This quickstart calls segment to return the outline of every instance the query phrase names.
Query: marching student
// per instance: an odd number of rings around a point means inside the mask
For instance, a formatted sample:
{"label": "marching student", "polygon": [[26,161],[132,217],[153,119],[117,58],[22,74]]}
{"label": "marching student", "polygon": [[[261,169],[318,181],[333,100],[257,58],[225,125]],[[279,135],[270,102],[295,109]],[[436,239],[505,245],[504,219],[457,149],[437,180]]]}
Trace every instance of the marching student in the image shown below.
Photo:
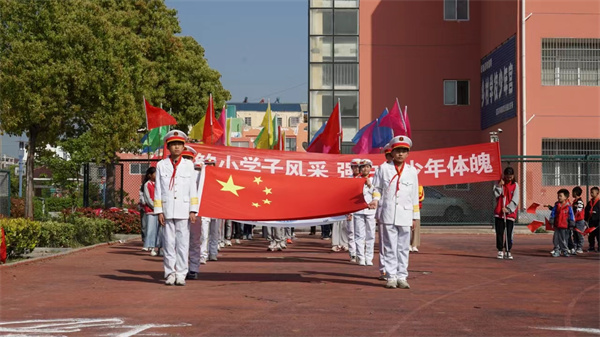
{"label": "marching student", "polygon": [[567,241],[568,241],[569,229],[575,227],[575,219],[571,205],[568,199],[569,197],[569,191],[566,189],[560,189],[557,193],[557,197],[558,201],[555,205],[550,216],[550,222],[553,226],[556,234],[553,240],[558,246],[558,250],[555,250],[552,256],[557,258],[561,253],[566,257],[570,256]]}
{"label": "marching student", "polygon": [[[206,263],[206,258],[204,255],[206,248],[203,237],[208,228],[208,222],[211,218],[200,217],[196,217],[196,221],[194,223],[190,222],[189,262],[186,279],[198,279],[199,265]],[[195,164],[195,157],[197,153],[195,149],[188,145],[186,145],[184,150],[181,155],[185,159],[191,160],[194,164],[195,171],[193,180],[196,185],[197,190],[201,190],[200,181],[201,170],[204,168],[202,163]]]}
{"label": "marching student", "polygon": [[417,170],[406,162],[413,141],[407,136],[396,136],[389,143],[392,150],[392,163],[382,163],[373,180],[374,191],[373,200],[369,205],[370,209],[382,208],[378,214],[380,223],[383,224],[384,266],[387,276],[386,288],[396,288],[409,289],[410,286],[407,281],[408,273],[410,238],[411,228],[415,222],[420,221],[418,185],[419,187]]}
{"label": "marching student", "polygon": [[[347,214],[347,225],[348,245],[348,249],[350,257],[350,262],[357,262],[356,255],[356,250],[355,235],[354,231],[355,227],[354,221],[353,214]],[[361,159],[353,159],[350,164],[351,169],[352,173],[351,178],[360,178],[360,169],[359,167]]]}
{"label": "marching student", "polygon": [[284,232],[283,227],[275,226],[265,226],[262,228],[266,228],[267,241],[269,242],[268,251],[281,251],[286,248],[284,236]]}
{"label": "marching student", "polygon": [[149,167],[146,172],[143,185],[141,189],[142,193],[143,219],[146,224],[146,234],[144,240],[144,248],[150,251],[150,256],[157,256],[161,246],[161,243],[158,220],[158,216],[154,212],[154,199],[156,175],[156,167]]}
{"label": "marching student", "polygon": [[[354,222],[354,231],[356,250],[356,255],[358,260],[358,264],[364,266],[369,266],[373,265],[374,246],[375,240],[375,209],[367,208],[366,209],[358,211],[353,214]],[[367,159],[360,160],[359,166],[360,176],[365,179],[365,183],[363,186],[363,195],[366,203],[369,204],[373,199],[374,188],[370,177],[369,177],[373,163]]]}
{"label": "marching student", "polygon": [[[384,225],[378,220],[380,217],[380,212],[381,208],[377,206],[375,217],[378,233],[378,237],[379,243],[378,241],[379,257],[379,270],[380,274],[379,279],[382,280],[386,280],[387,276],[385,270],[384,248],[383,243],[383,231]],[[393,158],[391,154],[391,147],[389,143],[384,146],[383,150],[385,157],[386,163],[391,163]],[[377,176],[380,169],[380,167],[378,167],[375,172],[374,176]]]}
{"label": "marching student", "polygon": [[[225,221],[222,219],[217,219],[208,218],[203,222],[202,233],[202,250],[200,264],[206,263],[206,260],[211,261],[217,261],[217,259],[219,248],[219,241],[221,234],[221,226]],[[211,166],[216,166],[216,160],[213,158],[206,158],[204,161],[204,167]]]}
{"label": "marching student", "polygon": [[165,142],[170,153],[169,157],[158,162],[156,174],[157,178],[155,191],[154,210],[158,215],[159,222],[163,229],[164,273],[166,278],[165,285],[176,285],[185,286],[185,280],[188,270],[189,238],[190,234],[189,222],[194,223],[199,206],[195,178],[194,164],[189,160],[181,157],[187,137],[181,130],[171,130],[165,137]]}
{"label": "marching student", "polygon": [[[589,228],[597,228],[590,233],[588,238],[589,246],[587,252],[596,252],[600,251],[600,228],[598,228],[600,225],[600,190],[596,185],[590,189],[590,199],[585,209],[585,219],[587,223]],[[597,242],[598,246],[595,246]]]}
{"label": "marching student", "polygon": [[[420,245],[420,223],[415,223],[411,235],[410,247],[409,251],[418,253],[419,252],[418,248]],[[422,207],[422,203],[425,197],[424,190],[423,186],[419,186],[419,206],[420,210]]]}
{"label": "marching student", "polygon": [[585,217],[585,211],[584,202],[581,196],[583,192],[581,186],[577,186],[572,189],[573,198],[574,198],[572,205],[573,210],[575,218],[575,226],[572,232],[573,250],[572,248],[571,254],[582,254],[583,250],[584,238],[582,232],[584,232],[586,228]]}
{"label": "marching student", "polygon": [[[503,177],[494,187],[494,195],[496,199],[496,205],[494,211],[496,238],[497,258],[500,259],[506,258],[512,260],[513,258],[511,251],[513,243],[513,235],[514,223],[519,202],[519,187],[515,179],[514,169],[511,167],[506,167],[503,173]],[[504,232],[506,229],[506,242],[504,239]]]}

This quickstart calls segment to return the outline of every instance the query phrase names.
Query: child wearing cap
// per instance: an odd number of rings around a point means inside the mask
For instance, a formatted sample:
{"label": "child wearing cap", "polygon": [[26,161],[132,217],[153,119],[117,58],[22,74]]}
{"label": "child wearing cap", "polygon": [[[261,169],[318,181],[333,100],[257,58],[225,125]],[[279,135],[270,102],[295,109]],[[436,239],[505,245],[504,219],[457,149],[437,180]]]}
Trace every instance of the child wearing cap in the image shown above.
{"label": "child wearing cap", "polygon": [[[377,226],[378,233],[379,265],[379,270],[380,274],[379,279],[382,280],[386,280],[387,276],[385,270],[384,248],[383,241],[383,235],[384,225],[379,221],[381,208],[379,206],[376,210],[375,219]],[[389,143],[384,146],[383,150],[385,157],[386,163],[392,163],[391,147]],[[375,172],[374,177],[378,175],[378,171],[381,169],[378,167]]]}
{"label": "child wearing cap", "polygon": [[181,286],[185,285],[185,280],[188,270],[189,245],[190,235],[189,222],[194,223],[198,209],[198,201],[195,177],[194,164],[181,156],[187,137],[182,131],[173,130],[166,134],[165,141],[171,156],[160,161],[156,168],[156,182],[155,191],[154,210],[163,229],[164,274],[166,279],[165,284],[170,285],[176,284]]}
{"label": "child wearing cap", "polygon": [[[350,257],[350,262],[357,262],[356,251],[355,228],[354,218],[353,214],[347,214],[347,225],[348,245],[348,249]],[[362,159],[353,159],[350,165],[352,172],[351,178],[360,178],[360,170],[359,166]]]}
{"label": "child wearing cap", "polygon": [[396,136],[390,141],[391,153],[394,160],[390,163],[385,163],[381,165],[373,181],[374,190],[373,195],[373,200],[369,205],[370,209],[382,208],[378,213],[378,221],[383,224],[384,266],[387,277],[386,288],[398,288],[409,289],[410,287],[407,281],[411,226],[420,220],[417,170],[406,162],[413,142],[407,136]]}
{"label": "child wearing cap", "polygon": [[[203,237],[208,229],[208,221],[211,219],[204,217],[196,217],[196,221],[190,224],[189,260],[188,268],[188,272],[185,279],[198,279],[199,265],[206,263],[206,258],[203,254],[203,244],[204,242]],[[182,157],[191,161],[194,163],[195,173],[193,181],[195,182],[197,190],[201,188],[199,185],[200,179],[200,173],[203,167],[202,163],[196,164],[195,161],[195,157],[198,152],[189,145],[186,145],[184,150],[182,153]]]}
{"label": "child wearing cap", "polygon": [[[356,249],[356,255],[358,260],[358,264],[362,266],[369,266],[373,265],[374,246],[375,240],[375,209],[367,208],[366,209],[358,211],[353,214],[354,224],[354,234]],[[365,181],[363,188],[363,195],[366,203],[370,203],[373,199],[374,188],[369,176],[372,168],[372,162],[367,159],[361,160],[359,165],[360,175]]]}

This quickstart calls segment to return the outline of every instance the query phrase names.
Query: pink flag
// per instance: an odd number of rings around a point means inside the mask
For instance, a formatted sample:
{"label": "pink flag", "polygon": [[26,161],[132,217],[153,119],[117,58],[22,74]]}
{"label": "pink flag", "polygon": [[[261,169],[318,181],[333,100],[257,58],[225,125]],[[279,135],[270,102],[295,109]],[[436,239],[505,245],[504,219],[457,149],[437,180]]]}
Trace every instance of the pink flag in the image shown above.
{"label": "pink flag", "polygon": [[408,117],[407,110],[407,106],[405,106],[404,114],[404,118],[406,133],[407,136],[412,139],[410,122]]}
{"label": "pink flag", "polygon": [[227,129],[227,114],[225,106],[225,104],[222,109],[221,114],[218,120],[219,123],[225,132],[224,131],[222,135],[217,142],[218,145],[226,145],[227,135],[228,130]]}
{"label": "pink flag", "polygon": [[376,125],[376,121],[372,121],[369,125],[365,130],[362,135],[359,141],[353,146],[352,151],[356,154],[367,154],[372,153],[373,148],[372,147],[372,135],[374,128]]}
{"label": "pink flag", "polygon": [[394,136],[402,135],[403,136],[408,136],[405,122],[403,116],[403,114],[399,106],[398,100],[396,100],[395,104],[388,114],[380,120],[379,126],[388,127],[392,129],[394,133]]}

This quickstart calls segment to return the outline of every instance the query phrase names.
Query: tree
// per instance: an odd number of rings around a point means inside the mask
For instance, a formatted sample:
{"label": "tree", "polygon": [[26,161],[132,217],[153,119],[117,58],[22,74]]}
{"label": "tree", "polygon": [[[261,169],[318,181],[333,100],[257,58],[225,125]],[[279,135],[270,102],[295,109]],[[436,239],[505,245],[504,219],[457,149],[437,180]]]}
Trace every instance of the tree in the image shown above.
{"label": "tree", "polygon": [[[0,106],[0,129],[15,136],[25,132],[29,139],[27,165],[26,216],[33,216],[33,171],[35,155],[49,144],[55,146],[61,141],[82,137],[86,142],[87,155],[99,162],[113,163],[117,161],[117,152],[138,149],[140,136],[135,132],[145,124],[142,96],[151,97],[153,103],[173,101],[167,108],[172,107],[181,126],[194,123],[201,118],[202,103],[207,100],[209,90],[225,101],[230,94],[221,87],[219,73],[209,68],[204,56],[202,47],[190,38],[174,36],[180,31],[175,11],[167,8],[162,0],[143,0],[131,1],[109,0],[99,2],[82,0],[5,0],[0,3],[0,89],[4,96]],[[107,169],[107,184],[111,187],[115,177]]]}

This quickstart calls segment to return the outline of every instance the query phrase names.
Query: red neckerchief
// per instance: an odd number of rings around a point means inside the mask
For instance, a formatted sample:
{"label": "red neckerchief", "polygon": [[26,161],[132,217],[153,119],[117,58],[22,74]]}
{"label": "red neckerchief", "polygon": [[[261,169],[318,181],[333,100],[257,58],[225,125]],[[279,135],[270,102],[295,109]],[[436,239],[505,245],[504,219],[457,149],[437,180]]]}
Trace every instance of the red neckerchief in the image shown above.
{"label": "red neckerchief", "polygon": [[595,206],[598,202],[600,199],[600,197],[596,197],[595,199],[590,200],[590,204],[591,204],[589,216],[591,217],[593,213],[593,210]]}
{"label": "red neckerchief", "polygon": [[169,190],[172,190],[175,181],[176,171],[179,164],[181,163],[182,159],[183,158],[179,157],[179,160],[176,162],[173,161],[172,157],[170,157],[170,160],[173,166],[173,173],[170,182],[169,186]]}
{"label": "red neckerchief", "polygon": [[397,172],[397,173],[390,181],[390,186],[395,177],[399,178],[397,180],[396,193],[398,193],[400,184],[400,178],[403,171],[405,165],[404,161],[402,164],[398,166],[394,165]]}

